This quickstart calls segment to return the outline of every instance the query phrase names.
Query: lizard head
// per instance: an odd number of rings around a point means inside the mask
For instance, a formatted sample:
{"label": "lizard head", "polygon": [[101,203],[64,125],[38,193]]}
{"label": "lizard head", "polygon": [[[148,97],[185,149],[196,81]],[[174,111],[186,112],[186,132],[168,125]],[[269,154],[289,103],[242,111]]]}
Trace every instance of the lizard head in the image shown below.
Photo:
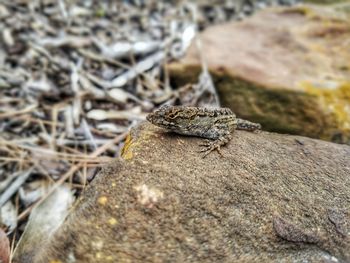
{"label": "lizard head", "polygon": [[171,130],[172,129],[181,126],[182,123],[184,118],[186,118],[186,114],[184,114],[184,107],[180,106],[172,106],[164,105],[152,113],[148,114],[146,118],[148,121],[157,126]]}

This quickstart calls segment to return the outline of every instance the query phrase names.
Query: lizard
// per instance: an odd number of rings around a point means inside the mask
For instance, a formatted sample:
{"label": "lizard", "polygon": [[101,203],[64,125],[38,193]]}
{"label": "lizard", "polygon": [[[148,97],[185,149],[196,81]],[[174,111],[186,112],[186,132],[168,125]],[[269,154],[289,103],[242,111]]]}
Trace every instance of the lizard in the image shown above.
{"label": "lizard", "polygon": [[260,130],[262,125],[238,118],[229,108],[214,108],[164,105],[155,111],[147,115],[146,119],[151,123],[157,126],[182,135],[195,136],[208,139],[203,143],[199,145],[205,147],[199,151],[204,153],[203,158],[216,149],[221,156],[220,147],[228,143],[232,138],[232,133],[237,129],[242,130],[253,131]]}

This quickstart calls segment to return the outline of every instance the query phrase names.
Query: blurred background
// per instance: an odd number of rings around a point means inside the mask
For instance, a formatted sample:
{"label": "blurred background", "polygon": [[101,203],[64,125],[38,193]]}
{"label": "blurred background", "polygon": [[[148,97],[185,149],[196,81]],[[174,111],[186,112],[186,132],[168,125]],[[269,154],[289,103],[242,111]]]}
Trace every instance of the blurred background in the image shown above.
{"label": "blurred background", "polygon": [[[349,31],[349,1],[246,0],[206,1],[37,1],[0,1],[0,189],[1,223],[5,245],[8,236],[13,251],[27,224],[29,214],[55,192],[59,193],[48,207],[60,212],[56,205],[62,208],[62,202],[68,207],[94,177],[101,166],[119,156],[129,130],[145,119],[146,115],[163,104],[216,107],[229,107],[240,117],[262,124],[264,130],[290,134],[296,134],[350,145]],[[36,212],[42,217],[48,210]]]}

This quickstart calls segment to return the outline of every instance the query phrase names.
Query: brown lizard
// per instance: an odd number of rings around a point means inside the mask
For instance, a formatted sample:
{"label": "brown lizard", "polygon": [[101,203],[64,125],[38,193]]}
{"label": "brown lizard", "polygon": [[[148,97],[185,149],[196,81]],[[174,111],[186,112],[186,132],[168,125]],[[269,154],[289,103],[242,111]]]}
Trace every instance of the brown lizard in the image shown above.
{"label": "brown lizard", "polygon": [[235,129],[253,131],[261,129],[261,125],[257,123],[253,123],[242,119],[236,118],[236,115],[228,108],[206,108],[182,106],[170,106],[166,105],[147,115],[147,120],[153,124],[179,134],[185,135],[196,136],[209,139],[203,144],[200,145],[205,147],[199,152],[204,152],[204,157],[214,150],[217,150],[221,155],[220,147],[228,143],[232,138],[232,134]]}

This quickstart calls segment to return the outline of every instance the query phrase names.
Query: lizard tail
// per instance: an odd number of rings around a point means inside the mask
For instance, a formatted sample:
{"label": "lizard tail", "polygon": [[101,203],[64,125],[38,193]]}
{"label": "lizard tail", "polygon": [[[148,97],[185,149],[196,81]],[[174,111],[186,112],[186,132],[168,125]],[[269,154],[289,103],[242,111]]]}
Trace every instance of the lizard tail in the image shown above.
{"label": "lizard tail", "polygon": [[238,117],[237,122],[237,129],[242,130],[253,131],[257,130],[261,130],[261,124],[257,123],[254,123],[246,120],[240,119]]}

